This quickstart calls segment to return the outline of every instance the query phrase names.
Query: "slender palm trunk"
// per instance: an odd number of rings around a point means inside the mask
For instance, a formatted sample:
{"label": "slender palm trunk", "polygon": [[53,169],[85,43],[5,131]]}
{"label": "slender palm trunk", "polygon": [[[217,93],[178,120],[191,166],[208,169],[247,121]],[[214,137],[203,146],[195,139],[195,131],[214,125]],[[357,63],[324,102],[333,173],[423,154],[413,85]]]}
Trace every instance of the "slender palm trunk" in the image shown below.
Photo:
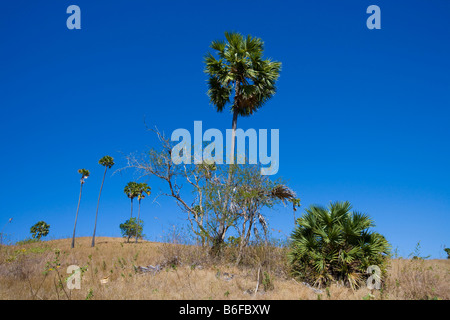
{"label": "slender palm trunk", "polygon": [[[223,243],[225,236],[226,229],[225,228],[225,223],[226,219],[222,219],[220,222],[218,233],[216,237],[213,242],[212,252],[215,254],[218,254]],[[231,144],[230,164],[234,166],[235,160],[235,140],[237,126],[238,112],[235,110],[233,113],[232,125]],[[229,195],[230,191],[228,189],[225,194],[223,206],[223,215],[227,214],[227,207],[229,199]],[[227,187],[229,188],[231,184],[232,176],[232,170],[230,167],[228,174]]]}
{"label": "slender palm trunk", "polygon": [[99,206],[100,198],[104,182],[106,174],[107,168],[106,166],[101,186],[99,194],[97,206],[95,219],[94,230],[92,240],[91,247],[94,247],[95,245],[95,237],[96,231],[97,219]]}
{"label": "slender palm trunk", "polygon": [[79,209],[81,199],[82,191],[83,182],[81,182],[79,198],[77,208],[75,222],[74,226],[73,235],[72,239],[71,248],[74,248],[75,242],[75,235],[77,220]]}
{"label": "slender palm trunk", "polygon": [[[131,209],[130,220],[129,220],[131,224],[132,215],[133,211],[133,198],[129,198],[131,199]],[[127,243],[128,243],[131,237],[131,232],[127,239]]]}
{"label": "slender palm trunk", "polygon": [[[238,114],[236,110],[233,113],[232,125],[231,144],[231,164],[234,164],[235,162],[235,145],[237,124]],[[228,183],[232,182],[231,181],[231,169],[229,172],[228,179]]]}
{"label": "slender palm trunk", "polygon": [[140,198],[138,201],[139,205],[138,206],[138,215],[136,227],[136,236],[135,243],[137,243],[138,239],[138,235],[140,214],[141,200]]}
{"label": "slender palm trunk", "polygon": [[130,219],[131,221],[133,210],[133,198],[131,198],[131,212]]}
{"label": "slender palm trunk", "polygon": [[[235,92],[233,112],[232,127],[230,155],[230,165],[234,165],[235,161],[235,140],[237,125],[239,102],[238,104],[240,93],[240,85],[239,81],[235,81]],[[220,223],[218,233],[214,240],[211,250],[215,255],[219,253],[225,237],[226,228],[225,230],[225,218]],[[229,199],[230,189],[225,194],[223,206],[223,215],[228,215],[227,211],[227,207]],[[227,188],[230,188],[231,184],[232,176],[232,169],[230,166],[228,173]]]}

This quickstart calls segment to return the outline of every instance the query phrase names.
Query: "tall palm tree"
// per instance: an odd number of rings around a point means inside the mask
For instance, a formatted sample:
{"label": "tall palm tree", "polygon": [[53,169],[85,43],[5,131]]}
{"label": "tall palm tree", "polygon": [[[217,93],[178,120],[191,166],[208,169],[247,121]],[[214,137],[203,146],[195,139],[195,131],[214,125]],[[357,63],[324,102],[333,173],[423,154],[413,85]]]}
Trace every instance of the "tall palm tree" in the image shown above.
{"label": "tall palm tree", "polygon": [[80,185],[80,190],[79,197],[76,214],[75,222],[74,226],[73,235],[72,239],[71,248],[74,248],[75,242],[75,235],[77,220],[79,209],[81,199],[82,191],[83,184],[85,183],[85,179],[87,179],[88,178],[90,174],[89,170],[85,169],[80,169],[79,168],[78,173],[81,174]]}
{"label": "tall palm tree", "polygon": [[95,238],[97,222],[98,211],[100,199],[101,194],[106,174],[107,170],[111,168],[114,164],[114,159],[110,156],[106,155],[100,159],[98,163],[103,166],[105,167],[105,169],[99,194],[96,212],[95,220],[94,229],[91,246],[94,247],[95,245]]}
{"label": "tall palm tree", "polygon": [[216,59],[213,54],[208,53],[205,58],[205,62],[206,66],[205,71],[209,76],[208,83],[208,94],[210,101],[216,108],[217,112],[222,112],[227,105],[230,105],[233,115],[232,124],[231,158],[234,164],[234,151],[237,122],[238,116],[250,116],[265,104],[276,93],[276,88],[275,84],[279,76],[281,68],[281,63],[267,59],[263,59],[264,43],[260,38],[253,37],[249,35],[246,37],[238,33],[232,32],[225,32],[226,41],[218,40],[212,42],[210,46],[216,52],[219,59]]}
{"label": "tall palm tree", "polygon": [[[222,112],[228,104],[233,115],[232,126],[230,163],[234,165],[235,145],[235,140],[238,116],[250,116],[265,104],[276,93],[276,84],[281,68],[281,63],[263,58],[264,44],[261,39],[249,35],[246,37],[236,32],[225,32],[226,41],[218,40],[212,42],[210,48],[216,51],[218,59],[212,54],[208,53],[205,58],[205,73],[209,76],[207,94],[218,112]],[[226,211],[229,200],[226,195],[223,204],[223,210]],[[222,240],[215,239],[213,247],[220,247]],[[231,183],[231,170],[228,171],[228,187]],[[220,226],[219,234],[223,233],[223,226]]]}
{"label": "tall palm tree", "polygon": [[[139,228],[140,216],[140,214],[141,200],[145,198],[146,194],[147,195],[149,196],[151,193],[151,188],[145,183],[138,183],[137,186],[137,194],[139,206],[138,213],[137,224]],[[135,243],[137,243],[138,236],[136,235]],[[137,230],[139,229],[138,227]]]}
{"label": "tall palm tree", "polygon": [[138,183],[132,181],[128,183],[127,184],[124,189],[124,193],[130,198],[131,202],[131,212],[130,219],[132,218],[133,208],[133,202],[134,198],[138,196]]}

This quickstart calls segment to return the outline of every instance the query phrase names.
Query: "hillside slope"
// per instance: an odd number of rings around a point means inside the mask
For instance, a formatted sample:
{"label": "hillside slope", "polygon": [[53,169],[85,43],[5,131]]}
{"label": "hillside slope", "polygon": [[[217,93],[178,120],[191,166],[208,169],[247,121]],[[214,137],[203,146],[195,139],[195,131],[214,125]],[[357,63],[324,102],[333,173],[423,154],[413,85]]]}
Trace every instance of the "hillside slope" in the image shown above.
{"label": "hillside slope", "polygon": [[[207,251],[199,247],[150,242],[127,243],[121,238],[98,237],[94,248],[90,247],[91,238],[76,238],[75,249],[70,249],[70,239],[62,239],[17,246],[4,246],[0,248],[0,299],[215,299],[293,299],[449,299],[450,295],[449,283],[450,260],[434,260],[418,261],[397,259],[391,261],[388,278],[384,280],[384,289],[371,291],[364,287],[354,291],[348,288],[333,285],[327,289],[319,289],[308,286],[293,279],[289,275],[284,258],[285,250],[278,248],[254,251],[247,261],[255,261],[236,268],[229,257],[213,260],[207,255]],[[69,289],[66,281],[69,266],[81,267],[80,288]],[[70,284],[76,285],[73,279]]]}

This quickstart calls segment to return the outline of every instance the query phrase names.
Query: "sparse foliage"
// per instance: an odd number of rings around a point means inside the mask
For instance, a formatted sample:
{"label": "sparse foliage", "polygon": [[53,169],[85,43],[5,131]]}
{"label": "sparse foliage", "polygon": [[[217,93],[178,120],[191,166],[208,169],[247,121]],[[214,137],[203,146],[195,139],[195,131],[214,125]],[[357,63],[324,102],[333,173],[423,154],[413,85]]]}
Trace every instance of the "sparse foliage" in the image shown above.
{"label": "sparse foliage", "polygon": [[[240,241],[239,245],[241,249],[248,245],[251,235],[258,236],[258,228],[262,235],[267,235],[267,222],[262,212],[263,207],[271,208],[280,203],[292,202],[296,206],[300,203],[295,193],[284,184],[281,180],[273,181],[267,176],[262,176],[258,166],[250,165],[234,165],[230,166],[211,164],[174,165],[171,160],[172,142],[159,132],[155,130],[161,142],[162,150],[151,149],[148,153],[138,157],[134,155],[128,156],[128,168],[136,169],[144,176],[154,176],[166,182],[169,191],[160,194],[174,198],[179,206],[187,215],[187,219],[192,230],[203,246],[211,246],[212,254],[217,254],[223,245],[228,231],[234,228],[240,235]],[[223,206],[226,198],[228,205]],[[241,258],[239,254],[237,261]]]}

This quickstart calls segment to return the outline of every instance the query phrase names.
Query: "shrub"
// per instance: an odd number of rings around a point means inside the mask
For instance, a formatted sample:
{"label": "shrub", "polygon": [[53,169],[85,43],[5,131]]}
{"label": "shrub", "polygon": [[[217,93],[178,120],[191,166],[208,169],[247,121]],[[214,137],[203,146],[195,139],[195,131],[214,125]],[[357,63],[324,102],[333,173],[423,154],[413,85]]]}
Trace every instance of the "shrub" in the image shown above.
{"label": "shrub", "polygon": [[359,286],[366,277],[370,276],[365,272],[370,265],[376,265],[380,268],[383,276],[385,272],[390,247],[384,236],[368,230],[375,225],[367,215],[356,212],[350,212],[351,206],[349,202],[334,202],[327,209],[319,206],[311,206],[302,217],[296,220],[296,227],[291,236],[290,250],[288,256],[292,273],[304,281],[314,285],[329,285],[330,282],[337,281],[354,288]]}
{"label": "shrub", "polygon": [[16,242],[15,245],[23,245],[35,243],[39,242],[39,240],[35,238],[27,238],[23,240],[21,240]]}
{"label": "shrub", "polygon": [[444,250],[447,254],[447,259],[450,259],[450,248],[444,248]]}
{"label": "shrub", "polygon": [[138,221],[136,218],[130,218],[123,223],[119,226],[121,230],[122,236],[127,238],[127,242],[132,237],[143,238],[144,235],[142,234],[143,230],[143,221],[141,220]]}
{"label": "shrub", "polygon": [[38,222],[30,228],[30,233],[32,234],[32,238],[40,240],[42,236],[43,237],[44,237],[48,235],[50,227],[51,226],[44,221],[40,221]]}

